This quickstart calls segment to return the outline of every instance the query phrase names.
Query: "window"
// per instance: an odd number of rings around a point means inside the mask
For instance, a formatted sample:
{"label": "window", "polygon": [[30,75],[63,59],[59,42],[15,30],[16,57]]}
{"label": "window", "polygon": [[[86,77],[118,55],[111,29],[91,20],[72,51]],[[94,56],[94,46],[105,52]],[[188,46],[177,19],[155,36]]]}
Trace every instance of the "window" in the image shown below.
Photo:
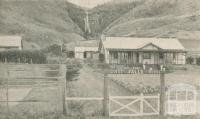
{"label": "window", "polygon": [[143,53],[143,59],[151,59],[151,53]]}
{"label": "window", "polygon": [[177,94],[177,99],[178,101],[182,101],[186,100],[186,91],[178,91]]}
{"label": "window", "polygon": [[114,59],[118,59],[118,52],[113,52]]}
{"label": "window", "polygon": [[160,59],[164,59],[164,53],[159,53],[159,57]]}
{"label": "window", "polygon": [[172,91],[170,94],[170,100],[176,100],[176,91]]}

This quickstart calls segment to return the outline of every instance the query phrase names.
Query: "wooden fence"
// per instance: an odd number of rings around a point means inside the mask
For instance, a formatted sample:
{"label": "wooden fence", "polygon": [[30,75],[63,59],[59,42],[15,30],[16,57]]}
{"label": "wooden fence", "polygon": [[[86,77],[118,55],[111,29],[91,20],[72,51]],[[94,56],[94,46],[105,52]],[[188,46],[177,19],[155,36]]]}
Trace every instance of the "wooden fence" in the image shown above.
{"label": "wooden fence", "polygon": [[110,99],[109,106],[109,115],[112,116],[137,116],[154,115],[159,115],[159,105],[160,107],[159,99],[159,95],[157,96],[145,96],[142,94],[139,96],[110,96],[109,99]]}

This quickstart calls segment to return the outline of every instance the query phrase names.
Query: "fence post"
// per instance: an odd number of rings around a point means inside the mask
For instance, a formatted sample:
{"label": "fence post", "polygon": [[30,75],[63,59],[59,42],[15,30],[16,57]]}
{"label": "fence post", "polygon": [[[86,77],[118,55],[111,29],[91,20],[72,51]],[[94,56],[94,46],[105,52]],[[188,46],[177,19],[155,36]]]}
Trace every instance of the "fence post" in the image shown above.
{"label": "fence post", "polygon": [[164,119],[165,117],[165,75],[164,71],[161,71],[160,74],[160,119]]}
{"label": "fence post", "polygon": [[66,105],[66,99],[65,101],[66,95],[66,65],[65,64],[61,64],[60,67],[61,77],[62,77],[60,82],[61,82],[62,93],[61,91],[62,95],[62,106],[63,110],[61,111],[63,111],[63,115],[66,115],[67,114]]}
{"label": "fence post", "polygon": [[106,72],[104,75],[104,94],[103,107],[103,112],[104,116],[108,117],[109,115],[109,82],[108,75]]}
{"label": "fence post", "polygon": [[140,111],[141,115],[143,115],[144,109],[143,103],[144,101],[144,94],[142,92],[141,96],[140,100],[141,98],[140,103]]}
{"label": "fence post", "polygon": [[6,101],[7,113],[6,111],[7,115],[6,113],[7,119],[9,119],[9,89],[8,84],[9,86],[8,82],[9,83],[10,72],[9,71],[9,67],[7,65],[7,76],[6,80],[7,78],[6,85]]}

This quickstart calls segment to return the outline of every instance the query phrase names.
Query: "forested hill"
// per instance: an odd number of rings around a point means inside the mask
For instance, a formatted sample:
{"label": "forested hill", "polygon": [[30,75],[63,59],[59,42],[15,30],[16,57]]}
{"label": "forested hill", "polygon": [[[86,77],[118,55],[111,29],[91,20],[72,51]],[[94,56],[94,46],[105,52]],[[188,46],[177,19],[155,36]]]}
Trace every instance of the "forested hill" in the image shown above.
{"label": "forested hill", "polygon": [[91,26],[92,36],[95,36],[102,32],[106,27],[119,18],[137,6],[143,3],[143,0],[125,0],[121,1],[117,0],[113,0],[109,2],[98,6],[90,10],[90,22]]}
{"label": "forested hill", "polygon": [[28,1],[14,0],[16,1],[10,0],[12,1],[6,0],[1,0],[0,3],[0,34],[3,35],[22,35],[23,37],[24,46],[26,49],[29,48],[43,48],[53,44],[60,44],[64,42],[65,43],[72,41],[84,40],[83,36],[84,34],[81,28],[75,23],[74,22],[69,15],[67,9],[71,9],[71,5],[68,2],[51,0],[52,1],[46,1],[48,0],[42,1],[33,1]]}
{"label": "forested hill", "polygon": [[35,48],[37,49],[44,48],[50,45],[55,44],[69,43],[70,42],[85,40],[87,35],[84,31],[85,29],[84,18],[86,14],[85,11],[89,11],[89,20],[91,31],[91,37],[97,38],[102,32],[102,31],[106,31],[108,36],[123,36],[146,37],[176,37],[182,39],[200,39],[200,0],[125,0],[121,1],[117,0],[112,0],[109,2],[98,6],[92,9],[88,10],[88,9],[79,7],[73,4],[66,1],[50,0],[51,1],[44,0],[39,1],[31,0],[24,1],[20,0],[0,0],[0,35],[23,35],[24,48]]}

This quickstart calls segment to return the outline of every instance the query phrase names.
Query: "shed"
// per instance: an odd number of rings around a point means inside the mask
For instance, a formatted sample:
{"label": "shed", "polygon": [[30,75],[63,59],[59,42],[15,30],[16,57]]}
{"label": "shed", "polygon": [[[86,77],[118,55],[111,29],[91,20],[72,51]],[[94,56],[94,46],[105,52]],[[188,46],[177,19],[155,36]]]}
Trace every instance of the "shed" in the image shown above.
{"label": "shed", "polygon": [[21,36],[0,36],[0,51],[13,50],[21,50],[22,48],[22,40]]}
{"label": "shed", "polygon": [[94,40],[89,40],[87,41],[81,41],[78,43],[76,45],[74,49],[75,54],[75,58],[79,59],[83,59],[87,58],[92,59],[98,59],[98,42],[100,41]]}

